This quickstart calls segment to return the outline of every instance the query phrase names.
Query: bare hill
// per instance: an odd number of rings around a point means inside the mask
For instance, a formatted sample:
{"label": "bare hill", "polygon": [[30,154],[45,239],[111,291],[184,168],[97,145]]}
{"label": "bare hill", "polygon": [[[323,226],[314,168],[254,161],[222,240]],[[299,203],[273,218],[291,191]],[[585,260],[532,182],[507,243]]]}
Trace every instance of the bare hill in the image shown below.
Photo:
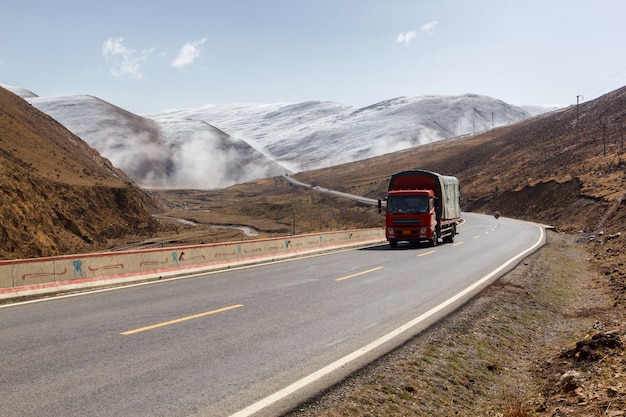
{"label": "bare hill", "polygon": [[159,223],[151,217],[146,208],[156,206],[154,199],[134,185],[123,172],[113,167],[109,161],[101,157],[96,151],[51,118],[7,90],[0,88],[0,130],[2,134],[0,138],[0,259],[34,257],[90,251],[106,246],[120,238],[138,234],[155,233]]}

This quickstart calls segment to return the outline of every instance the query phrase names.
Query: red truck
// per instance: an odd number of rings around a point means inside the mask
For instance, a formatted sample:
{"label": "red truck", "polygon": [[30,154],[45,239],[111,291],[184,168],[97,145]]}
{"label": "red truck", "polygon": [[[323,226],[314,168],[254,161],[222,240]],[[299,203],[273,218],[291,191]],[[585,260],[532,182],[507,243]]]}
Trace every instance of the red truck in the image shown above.
{"label": "red truck", "polygon": [[[454,241],[457,227],[461,220],[459,180],[455,177],[442,175],[424,170],[413,170],[396,173],[390,179],[386,201],[386,221],[385,225],[386,237],[391,247],[396,248],[399,241],[407,241],[414,244],[426,241],[432,246],[436,246],[441,238],[444,243],[450,243]],[[382,211],[382,201],[379,200],[379,211]]]}

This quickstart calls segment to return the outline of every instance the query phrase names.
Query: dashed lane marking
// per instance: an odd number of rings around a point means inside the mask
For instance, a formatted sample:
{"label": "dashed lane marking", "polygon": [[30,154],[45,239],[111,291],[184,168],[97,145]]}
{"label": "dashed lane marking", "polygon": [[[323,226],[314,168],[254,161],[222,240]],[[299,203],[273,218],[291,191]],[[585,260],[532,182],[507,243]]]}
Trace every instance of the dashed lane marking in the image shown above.
{"label": "dashed lane marking", "polygon": [[382,267],[378,267],[364,271],[350,275],[334,279],[336,280],[334,281],[340,281],[345,280],[362,275],[373,272],[377,271],[384,268],[384,267],[380,266]]}
{"label": "dashed lane marking", "polygon": [[193,315],[156,324],[136,329],[127,331],[120,333],[122,335],[130,335],[170,325],[175,324],[189,320],[207,316],[241,307],[244,305],[242,304],[238,304],[231,306]]}

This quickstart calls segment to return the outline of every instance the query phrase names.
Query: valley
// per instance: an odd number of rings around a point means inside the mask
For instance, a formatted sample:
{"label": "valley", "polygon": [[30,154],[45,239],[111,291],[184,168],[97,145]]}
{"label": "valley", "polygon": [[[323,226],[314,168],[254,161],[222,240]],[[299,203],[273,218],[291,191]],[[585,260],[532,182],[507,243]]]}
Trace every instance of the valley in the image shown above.
{"label": "valley", "polygon": [[[397,171],[419,168],[456,176],[460,179],[463,210],[534,221],[554,226],[548,245],[444,325],[360,373],[346,384],[296,411],[310,415],[356,415],[365,408],[373,415],[420,415],[417,402],[448,416],[459,410],[472,415],[503,413],[509,401],[520,406],[529,415],[614,415],[625,407],[625,376],[623,344],[614,349],[599,342],[588,348],[596,360],[578,361],[577,344],[610,331],[624,335],[626,229],[626,154],[624,150],[623,121],[626,116],[626,87],[591,101],[476,134],[448,138],[369,158],[295,173],[293,177],[305,183],[375,199],[383,197],[389,177]],[[2,94],[1,131],[11,133],[0,138],[1,257],[9,259],[77,253],[153,244],[181,245],[377,226],[383,221],[376,208],[289,184],[280,174],[218,189],[139,187],[121,170],[50,117],[15,96]],[[495,355],[478,362],[466,359],[475,349]],[[558,379],[569,371],[579,372],[580,378],[567,385]],[[246,237],[240,230],[213,226],[249,227],[259,235]],[[490,376],[484,379],[475,372],[484,366]],[[507,387],[507,392],[493,393],[498,387]]]}

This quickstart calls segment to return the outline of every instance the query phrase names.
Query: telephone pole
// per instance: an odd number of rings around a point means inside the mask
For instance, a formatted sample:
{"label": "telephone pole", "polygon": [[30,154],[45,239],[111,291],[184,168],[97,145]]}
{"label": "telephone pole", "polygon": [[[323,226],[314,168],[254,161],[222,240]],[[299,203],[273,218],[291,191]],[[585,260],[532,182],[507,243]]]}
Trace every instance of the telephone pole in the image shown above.
{"label": "telephone pole", "polygon": [[579,107],[581,97],[583,99],[585,98],[581,95],[577,95],[576,98],[577,102],[576,107],[576,144],[579,145]]}

